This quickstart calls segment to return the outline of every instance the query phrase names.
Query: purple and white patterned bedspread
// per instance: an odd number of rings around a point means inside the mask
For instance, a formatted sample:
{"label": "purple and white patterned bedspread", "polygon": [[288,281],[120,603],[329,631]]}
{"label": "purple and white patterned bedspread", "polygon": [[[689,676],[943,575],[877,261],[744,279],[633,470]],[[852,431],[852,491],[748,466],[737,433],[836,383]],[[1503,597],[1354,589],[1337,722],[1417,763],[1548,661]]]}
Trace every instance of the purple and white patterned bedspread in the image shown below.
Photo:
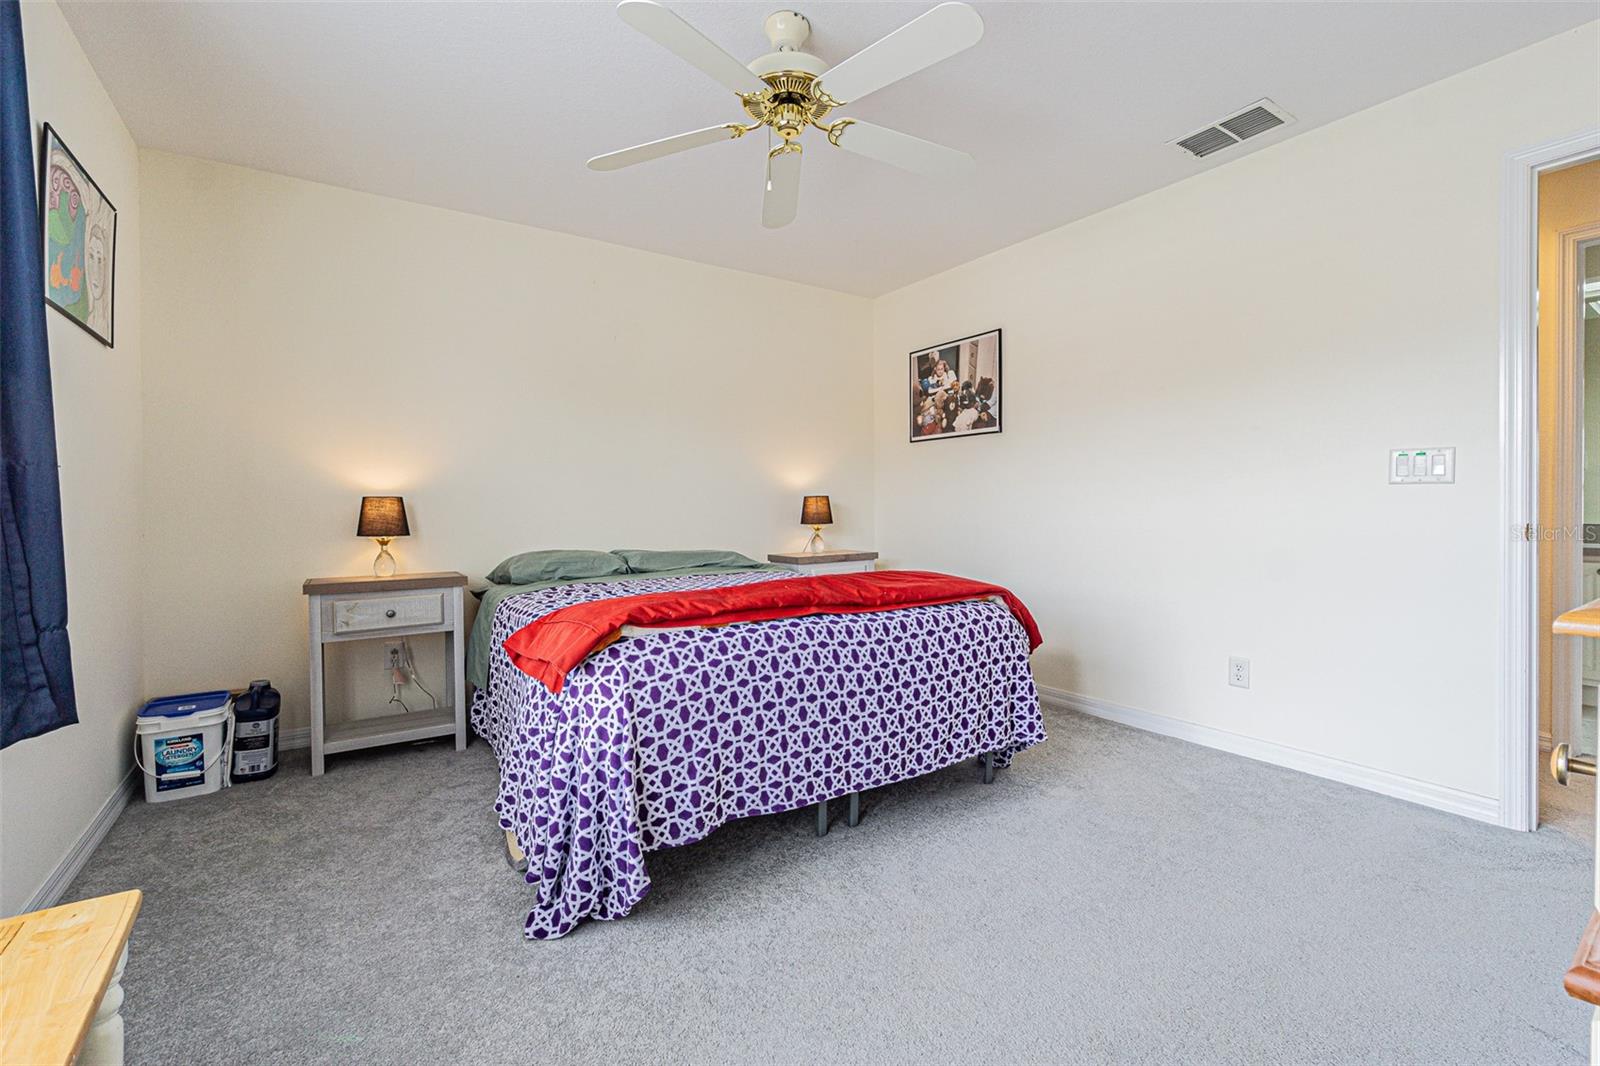
{"label": "purple and white patterned bedspread", "polygon": [[643,853],[699,841],[728,820],[789,810],[919,776],[992,751],[999,765],[1045,737],[1024,629],[1002,603],[979,601],[869,613],[813,616],[654,633],[616,641],[570,672],[558,696],[513,666],[502,646],[511,633],[554,609],[592,599],[780,580],[787,575],[754,572],[566,585],[507,597],[496,608],[488,688],[473,698],[472,725],[495,750],[502,776],[496,809],[502,826],[513,831],[528,860],[526,879],[538,892],[524,930],[531,939],[560,938],[584,918],[610,920],[627,914],[650,889]]}

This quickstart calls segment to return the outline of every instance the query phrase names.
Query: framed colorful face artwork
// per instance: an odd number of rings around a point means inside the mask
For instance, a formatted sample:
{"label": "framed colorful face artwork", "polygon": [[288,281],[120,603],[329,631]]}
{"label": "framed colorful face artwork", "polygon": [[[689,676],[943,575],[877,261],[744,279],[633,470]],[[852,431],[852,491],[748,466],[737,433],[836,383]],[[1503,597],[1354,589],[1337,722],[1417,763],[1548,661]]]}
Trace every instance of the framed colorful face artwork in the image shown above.
{"label": "framed colorful face artwork", "polygon": [[114,288],[117,210],[48,123],[44,126],[41,156],[40,194],[46,301],[108,347],[114,346]]}

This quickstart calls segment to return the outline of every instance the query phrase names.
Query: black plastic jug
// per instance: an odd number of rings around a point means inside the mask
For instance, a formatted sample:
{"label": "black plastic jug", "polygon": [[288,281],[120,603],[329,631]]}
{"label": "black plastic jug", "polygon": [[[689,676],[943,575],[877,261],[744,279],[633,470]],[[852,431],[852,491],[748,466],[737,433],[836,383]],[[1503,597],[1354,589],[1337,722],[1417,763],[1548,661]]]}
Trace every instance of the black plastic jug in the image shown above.
{"label": "black plastic jug", "polygon": [[277,769],[278,720],[281,697],[268,680],[251,681],[248,690],[235,697],[233,705],[234,729],[231,780],[235,783],[256,780],[271,776]]}

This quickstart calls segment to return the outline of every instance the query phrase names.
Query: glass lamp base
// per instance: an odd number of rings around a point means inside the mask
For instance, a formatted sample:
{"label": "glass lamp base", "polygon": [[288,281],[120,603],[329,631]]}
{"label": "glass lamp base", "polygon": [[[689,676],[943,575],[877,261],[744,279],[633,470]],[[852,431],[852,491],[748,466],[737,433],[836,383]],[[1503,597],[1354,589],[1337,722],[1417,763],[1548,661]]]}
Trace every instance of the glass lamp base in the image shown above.
{"label": "glass lamp base", "polygon": [[817,525],[813,525],[811,535],[803,551],[809,553],[821,552],[826,550],[821,533],[821,527]]}
{"label": "glass lamp base", "polygon": [[386,543],[380,542],[380,550],[373,563],[373,572],[375,576],[380,577],[394,576],[397,571],[397,560],[389,551]]}

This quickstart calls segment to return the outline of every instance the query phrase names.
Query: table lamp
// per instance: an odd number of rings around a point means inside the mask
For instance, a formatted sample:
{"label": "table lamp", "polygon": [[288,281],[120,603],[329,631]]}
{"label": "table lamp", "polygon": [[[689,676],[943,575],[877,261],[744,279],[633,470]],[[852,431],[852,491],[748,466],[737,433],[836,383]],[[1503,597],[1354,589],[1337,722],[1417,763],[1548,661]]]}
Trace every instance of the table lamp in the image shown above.
{"label": "table lamp", "polygon": [[812,533],[804,549],[808,552],[818,552],[826,549],[821,535],[821,526],[833,522],[829,497],[825,495],[810,495],[803,498],[801,522],[811,527]]}
{"label": "table lamp", "polygon": [[398,496],[363,496],[358,523],[357,536],[375,538],[380,550],[373,563],[373,574],[379,577],[393,576],[397,568],[396,558],[387,550],[392,538],[409,535],[408,521],[403,498]]}

